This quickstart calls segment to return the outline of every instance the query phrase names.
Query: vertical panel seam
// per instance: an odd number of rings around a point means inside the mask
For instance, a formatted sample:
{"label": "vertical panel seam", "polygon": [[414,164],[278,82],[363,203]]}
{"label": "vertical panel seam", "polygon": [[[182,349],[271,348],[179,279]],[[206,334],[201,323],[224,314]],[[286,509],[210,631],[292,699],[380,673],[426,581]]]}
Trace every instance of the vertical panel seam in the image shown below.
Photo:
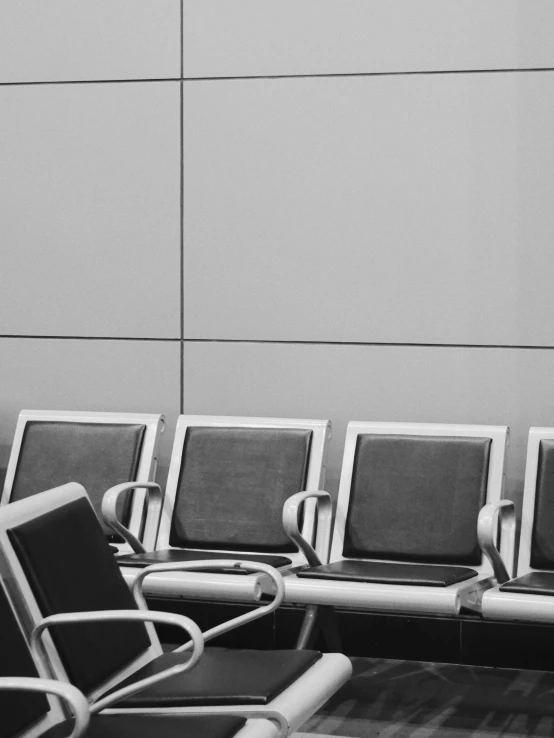
{"label": "vertical panel seam", "polygon": [[179,411],[181,415],[184,411],[184,139],[183,141],[184,133],[184,84],[183,80],[184,70],[184,0],[180,0],[180,104],[179,123],[180,129],[179,133],[180,149],[180,309],[180,355],[179,359],[180,363],[179,371],[180,381]]}

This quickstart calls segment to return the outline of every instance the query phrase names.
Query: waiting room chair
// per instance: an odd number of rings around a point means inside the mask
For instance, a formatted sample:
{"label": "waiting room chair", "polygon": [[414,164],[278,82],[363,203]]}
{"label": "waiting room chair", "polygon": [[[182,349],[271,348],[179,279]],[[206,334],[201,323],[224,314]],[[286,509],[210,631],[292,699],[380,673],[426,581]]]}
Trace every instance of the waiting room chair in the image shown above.
{"label": "waiting room chair", "polygon": [[[159,441],[164,428],[163,415],[134,413],[22,410],[17,423],[0,504],[5,504],[28,497],[44,490],[74,481],[84,485],[100,520],[102,499],[105,492],[117,484],[133,481],[134,485],[128,487],[129,494],[120,500],[119,513],[128,524],[130,540],[142,538],[143,520],[144,487],[153,486],[156,472]],[[111,528],[103,523],[105,533],[113,543],[122,541]],[[126,546],[121,546],[122,551],[133,550]]]}
{"label": "waiting room chair", "polygon": [[[236,566],[238,559],[160,564],[142,570],[130,592],[109,549],[84,488],[77,484],[70,484],[0,508],[0,568],[12,583],[10,596],[27,637],[36,628],[32,643],[45,675],[68,680],[86,694],[97,710],[141,713],[237,712],[278,718],[290,733],[306,720],[350,677],[352,666],[343,654],[324,654],[312,651],[262,651],[207,648],[193,669],[185,674],[178,674],[193,656],[188,653],[190,644],[164,655],[152,624],[110,622],[112,613],[100,614],[107,610],[133,610],[135,619],[153,620],[141,592],[143,578],[164,569]],[[264,564],[244,561],[239,564],[247,570],[260,570],[272,579],[276,594],[272,602],[203,633],[204,641],[273,611],[280,604],[284,591],[281,574]],[[122,698],[114,707],[112,689]],[[44,648],[39,648],[38,636],[43,637]],[[53,632],[41,635],[44,628]]]}
{"label": "waiting room chair", "polygon": [[[154,564],[236,556],[244,560],[265,562],[283,572],[311,563],[285,533],[282,524],[283,503],[292,498],[303,514],[302,535],[312,544],[315,527],[316,505],[320,528],[324,530],[332,515],[330,496],[323,490],[327,441],[330,437],[330,422],[323,420],[312,420],[201,416],[182,415],[178,419],[159,530],[155,526],[156,514],[162,502],[156,490],[149,490],[150,527],[146,530],[142,550],[135,548],[138,553],[117,557],[127,581],[131,581],[140,567]],[[256,601],[271,583],[264,577],[243,575],[239,572],[166,572],[150,578],[145,584],[148,595],[166,597],[191,597],[221,601]],[[104,519],[126,539],[128,535],[117,519],[117,497],[127,490],[124,484],[105,495],[103,506]],[[329,542],[320,536],[316,543],[317,552],[326,560]]]}
{"label": "waiting room chair", "polygon": [[[486,502],[499,500],[502,492],[505,449],[508,435],[507,427],[411,423],[350,422],[347,430],[330,559],[331,563],[304,569],[285,579],[285,601],[298,604],[339,606],[381,612],[445,615],[455,616],[463,606],[471,609],[477,607],[480,592],[494,584],[494,570],[480,550],[477,538],[477,522],[479,511]],[[297,539],[297,525],[293,511],[285,511],[286,528]],[[302,644],[309,643],[313,626],[305,620]]]}
{"label": "waiting room chair", "polygon": [[[216,714],[166,716],[160,715],[113,715],[95,714],[94,706],[90,709],[87,699],[78,689],[66,682],[41,678],[4,588],[0,582],[0,735],[4,738],[118,738],[131,735],[135,738],[207,738],[278,738],[280,731],[279,725],[266,719],[248,720],[244,716]],[[191,625],[187,618],[177,616],[176,621],[180,619],[188,631]]]}
{"label": "waiting room chair", "polygon": [[[513,566],[508,567],[509,576],[497,586],[483,593],[481,607],[483,617],[502,620],[550,623],[554,622],[554,540],[552,534],[554,527],[554,427],[531,427],[529,432],[526,462],[517,574],[514,578]],[[480,540],[483,550],[494,560],[499,554],[494,535],[494,514],[496,509],[492,506],[484,510],[480,518]],[[514,505],[505,499],[504,504],[508,509],[515,527]],[[513,549],[506,552],[513,564]]]}

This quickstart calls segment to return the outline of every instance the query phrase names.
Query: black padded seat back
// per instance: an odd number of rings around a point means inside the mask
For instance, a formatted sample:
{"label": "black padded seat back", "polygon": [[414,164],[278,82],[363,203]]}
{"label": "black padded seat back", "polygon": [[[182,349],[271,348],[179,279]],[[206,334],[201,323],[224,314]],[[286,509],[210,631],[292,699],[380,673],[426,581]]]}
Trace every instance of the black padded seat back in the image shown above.
{"label": "black padded seat back", "polygon": [[[71,612],[118,609],[137,609],[134,599],[121,574],[88,499],[80,498],[17,526],[7,532],[43,616]],[[150,639],[143,624],[124,622],[92,623],[64,626],[51,630],[54,642],[71,681],[85,693],[93,690],[134,660],[150,646]]]}
{"label": "black padded seat back", "polygon": [[[11,501],[16,501],[70,482],[77,482],[84,486],[101,521],[100,509],[103,494],[114,485],[135,480],[137,473],[146,427],[142,424],[90,423],[83,422],[41,421],[26,422],[12,488]],[[119,511],[120,519],[128,523],[131,496],[128,494]],[[113,534],[112,530],[102,523],[105,534]]]}
{"label": "black padded seat back", "polygon": [[186,548],[268,551],[282,553],[297,550],[282,528],[282,507],[287,498],[305,488],[312,435],[310,430],[281,428],[189,427],[186,433],[170,535],[170,546]]}
{"label": "black padded seat back", "polygon": [[359,434],[357,441],[343,551],[345,557],[469,565],[478,565],[482,560],[477,538],[477,520],[479,511],[486,499],[491,438],[444,436]]}
{"label": "black padded seat back", "polygon": [[554,529],[554,440],[544,439],[540,441],[535,496],[534,516],[532,532],[530,564],[532,568],[549,570],[554,569],[554,537],[551,533]]}
{"label": "black padded seat back", "polygon": [[[0,677],[35,677],[39,676],[22,633],[3,588],[0,584]],[[42,695],[36,693],[0,690],[0,735],[4,738],[10,738],[32,725],[45,716],[49,710],[48,700]]]}

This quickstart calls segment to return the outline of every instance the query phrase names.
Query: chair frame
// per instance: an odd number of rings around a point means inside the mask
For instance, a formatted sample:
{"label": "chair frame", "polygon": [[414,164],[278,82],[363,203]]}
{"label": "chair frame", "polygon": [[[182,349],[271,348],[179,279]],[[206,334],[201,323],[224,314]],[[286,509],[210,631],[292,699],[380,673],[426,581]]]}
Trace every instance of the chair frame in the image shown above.
{"label": "chair frame", "polygon": [[[192,634],[194,623],[183,616],[147,610],[142,588],[144,578],[164,571],[199,570],[215,566],[228,567],[237,565],[239,558],[154,565],[140,570],[132,589],[139,610],[125,611],[103,611],[99,613],[74,613],[55,615],[43,618],[17,556],[10,543],[7,530],[35,518],[39,512],[61,507],[74,500],[84,498],[91,504],[84,488],[74,482],[43,493],[38,501],[36,495],[0,509],[0,578],[6,582],[6,591],[24,633],[28,635],[31,649],[41,677],[68,680],[68,676],[47,629],[50,624],[69,622],[74,623],[94,619],[131,619],[144,621],[152,645],[132,662],[91,692],[87,699],[93,701],[91,712],[138,714],[219,714],[243,716],[249,718],[265,718],[277,722],[282,737],[296,729],[323,704],[351,675],[351,665],[342,654],[326,654],[292,684],[266,705],[248,706],[243,705],[214,707],[120,708],[113,703],[127,694],[127,688],[122,688],[107,697],[105,693],[163,652],[151,621],[180,626]],[[201,633],[199,637],[206,641],[272,612],[281,604],[284,596],[283,578],[276,570],[262,563],[246,561],[239,564],[247,570],[260,572],[273,581],[274,598],[270,602]],[[195,660],[198,645],[194,638],[181,646],[176,651],[195,649],[190,661]],[[140,689],[164,678],[164,673],[140,681]],[[171,667],[166,673],[171,676]]]}
{"label": "chair frame", "polygon": [[[519,577],[532,572],[540,572],[545,570],[533,568],[530,563],[534,517],[540,443],[544,440],[554,440],[554,427],[531,427],[529,430],[526,459],[518,559],[517,564],[509,572],[512,578]],[[500,590],[498,586],[484,593],[482,601],[482,615],[487,619],[493,619],[529,622],[554,623],[554,597],[548,595],[519,593]],[[491,545],[492,536],[490,527],[483,520],[482,545]]]}
{"label": "chair frame", "polygon": [[[326,518],[330,518],[330,497],[323,489],[325,477],[327,448],[331,435],[331,423],[325,420],[228,416],[180,415],[177,422],[165,494],[163,502],[156,490],[148,490],[150,511],[147,517],[142,550],[181,550],[169,544],[171,524],[181,469],[184,446],[187,430],[192,427],[303,429],[312,431],[309,463],[306,478],[306,489],[313,492],[303,497],[304,513],[301,537],[310,544],[296,552],[284,554],[292,561],[290,567],[279,569],[283,574],[310,563],[305,550],[311,548],[316,528],[326,528]],[[261,594],[271,592],[270,582],[263,576],[245,576],[210,572],[200,573],[191,572],[186,574],[187,582],[187,598],[244,602],[259,601]],[[180,572],[160,572],[158,576],[152,577],[146,586],[150,596],[183,597],[184,575]],[[117,521],[116,512],[117,496],[126,489],[123,484],[105,494],[103,509],[104,520],[128,540],[124,527]],[[240,554],[255,554],[261,552],[250,549],[238,552],[212,548],[223,556],[240,558]],[[121,570],[127,582],[131,583],[139,569],[125,566]],[[328,556],[328,543],[318,537],[323,543],[316,549],[321,560],[325,561]],[[208,549],[193,549],[188,549],[203,554]]]}
{"label": "chair frame", "polygon": [[[480,564],[472,567],[478,575],[466,581],[444,587],[431,587],[412,585],[401,585],[287,577],[285,581],[286,594],[285,601],[298,604],[343,606],[373,611],[456,616],[462,607],[478,610],[482,591],[494,585],[494,572],[488,560],[483,556]],[[351,421],[347,429],[339,488],[336,516],[332,539],[330,561],[335,562],[349,559],[343,555],[344,538],[357,440],[359,434],[452,436],[469,437],[488,437],[492,439],[487,488],[487,503],[499,501],[503,490],[505,451],[508,441],[508,429],[502,426],[424,423],[406,423]],[[369,561],[377,559],[359,559]]]}
{"label": "chair frame", "polygon": [[[2,494],[0,498],[0,506],[10,502],[13,484],[18,463],[23,438],[27,423],[33,421],[95,424],[97,423],[129,425],[138,424],[145,426],[145,434],[135,482],[153,483],[156,475],[160,440],[165,427],[165,417],[159,414],[104,412],[32,410],[26,409],[20,412],[16,426]],[[129,523],[129,530],[134,537],[140,538],[143,526],[143,519],[146,496],[144,489],[128,485],[133,495]],[[127,552],[131,550],[126,544],[117,546],[120,552]]]}

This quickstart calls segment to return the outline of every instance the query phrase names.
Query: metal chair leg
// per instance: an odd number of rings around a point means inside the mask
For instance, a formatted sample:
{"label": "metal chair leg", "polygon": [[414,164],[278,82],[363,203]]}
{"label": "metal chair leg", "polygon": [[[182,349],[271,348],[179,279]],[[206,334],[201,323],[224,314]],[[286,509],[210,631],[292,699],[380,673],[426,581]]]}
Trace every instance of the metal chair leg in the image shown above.
{"label": "metal chair leg", "polygon": [[312,648],[319,633],[321,631],[329,652],[341,653],[342,651],[341,641],[336,614],[334,607],[325,605],[307,605],[304,617],[296,645],[297,650]]}
{"label": "metal chair leg", "polygon": [[310,648],[313,644],[319,628],[319,616],[319,605],[307,605],[296,645],[296,650],[302,650]]}

